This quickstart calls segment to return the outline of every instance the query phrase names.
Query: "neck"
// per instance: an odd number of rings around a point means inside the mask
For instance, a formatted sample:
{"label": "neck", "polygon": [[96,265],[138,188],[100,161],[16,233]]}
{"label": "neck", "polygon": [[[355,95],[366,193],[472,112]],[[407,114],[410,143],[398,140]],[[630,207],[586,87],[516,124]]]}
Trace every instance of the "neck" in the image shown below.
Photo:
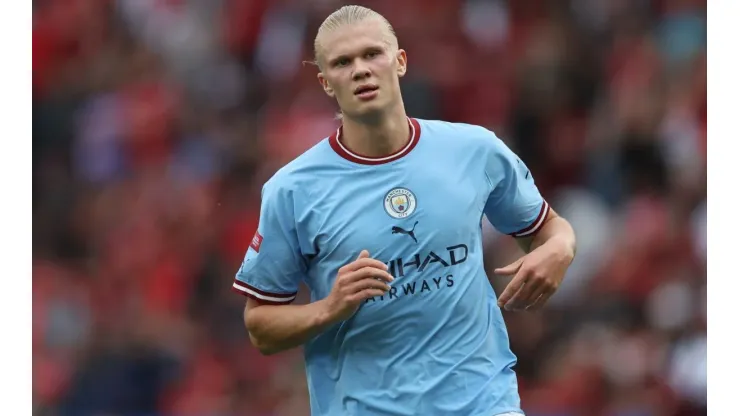
{"label": "neck", "polygon": [[402,109],[370,122],[347,117],[343,118],[342,136],[342,144],[352,152],[369,157],[382,157],[400,151],[409,142],[409,127],[406,112]]}

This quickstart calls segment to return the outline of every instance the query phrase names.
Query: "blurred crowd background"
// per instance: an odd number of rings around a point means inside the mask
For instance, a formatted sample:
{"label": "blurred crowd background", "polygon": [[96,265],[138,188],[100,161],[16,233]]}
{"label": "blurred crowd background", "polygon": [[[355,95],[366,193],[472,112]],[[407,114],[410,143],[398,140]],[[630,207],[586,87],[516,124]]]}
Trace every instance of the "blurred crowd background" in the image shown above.
{"label": "blurred crowd background", "polygon": [[[33,0],[33,406],[36,415],[104,415],[301,416],[309,414],[301,351],[263,357],[250,345],[241,319],[245,300],[229,289],[257,224],[261,185],[274,171],[334,130],[336,105],[320,89],[311,65],[313,36],[321,21],[344,2],[331,0]],[[360,2],[388,16],[409,56],[410,71],[401,83],[410,116],[481,124],[493,130],[528,163],[544,195],[573,225],[579,237],[579,254],[560,291],[542,313],[505,314],[518,364],[523,404],[528,416],[690,416],[706,414],[706,1],[684,0],[378,0]],[[488,268],[505,264],[520,255],[514,243],[488,228]]]}

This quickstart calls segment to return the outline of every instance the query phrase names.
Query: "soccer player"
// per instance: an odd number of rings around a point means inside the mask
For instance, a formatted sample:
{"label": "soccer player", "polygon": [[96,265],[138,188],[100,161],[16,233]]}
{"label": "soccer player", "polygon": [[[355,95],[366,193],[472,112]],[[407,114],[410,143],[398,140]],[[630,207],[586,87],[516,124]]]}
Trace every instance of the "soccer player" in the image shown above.
{"label": "soccer player", "polygon": [[[575,237],[570,225],[556,214],[541,196],[526,165],[492,132],[479,126],[407,118],[398,82],[407,71],[407,53],[400,49],[390,23],[377,12],[358,6],[346,6],[331,14],[322,24],[314,41],[319,80],[326,94],[336,99],[341,110],[342,127],[277,172],[263,187],[260,223],[232,287],[248,297],[244,318],[252,343],[266,355],[303,345],[312,415],[343,416],[397,415],[456,416],[522,415],[509,342],[500,308],[523,310],[540,308],[558,287],[575,254]],[[527,254],[495,273],[514,277],[497,300],[483,267],[481,222],[484,215],[497,229],[516,238]],[[304,305],[291,305],[302,281],[310,288],[311,302]]]}

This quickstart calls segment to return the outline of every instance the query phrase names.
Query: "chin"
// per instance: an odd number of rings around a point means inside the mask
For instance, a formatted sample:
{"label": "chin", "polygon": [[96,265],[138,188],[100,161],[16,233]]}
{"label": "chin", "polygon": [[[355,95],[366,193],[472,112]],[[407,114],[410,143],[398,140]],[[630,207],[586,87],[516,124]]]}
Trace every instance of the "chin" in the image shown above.
{"label": "chin", "polygon": [[362,102],[355,105],[352,114],[358,117],[373,117],[385,113],[390,107],[390,106],[378,99],[368,102]]}
{"label": "chin", "polygon": [[362,120],[368,122],[372,122],[376,121],[380,119],[387,113],[387,109],[384,107],[369,107],[360,109],[356,109],[356,111],[351,112],[350,116],[358,120]]}

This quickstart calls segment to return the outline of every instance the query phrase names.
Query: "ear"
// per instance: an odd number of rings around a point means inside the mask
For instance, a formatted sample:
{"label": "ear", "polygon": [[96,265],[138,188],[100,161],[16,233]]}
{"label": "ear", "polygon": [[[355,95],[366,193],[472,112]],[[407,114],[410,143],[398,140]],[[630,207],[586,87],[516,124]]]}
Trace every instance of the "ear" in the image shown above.
{"label": "ear", "polygon": [[406,73],[407,69],[407,55],[404,49],[399,49],[396,54],[397,66],[397,73],[399,78],[403,77]]}
{"label": "ear", "polygon": [[335,96],[333,88],[329,85],[328,81],[323,75],[320,71],[317,75],[318,80],[325,92],[328,96],[334,98]]}

